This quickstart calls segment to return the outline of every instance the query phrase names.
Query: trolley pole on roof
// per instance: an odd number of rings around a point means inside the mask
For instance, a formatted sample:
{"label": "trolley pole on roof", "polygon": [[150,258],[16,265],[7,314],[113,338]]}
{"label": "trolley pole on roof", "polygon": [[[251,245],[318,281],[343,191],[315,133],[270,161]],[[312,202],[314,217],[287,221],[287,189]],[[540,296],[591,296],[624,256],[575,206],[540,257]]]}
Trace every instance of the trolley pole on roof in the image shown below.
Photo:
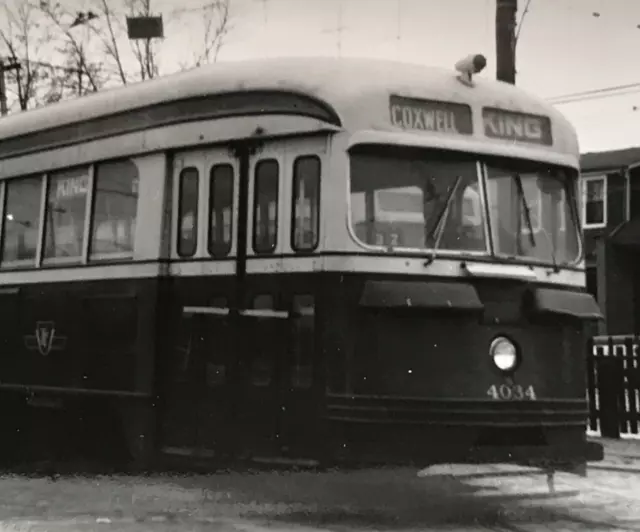
{"label": "trolley pole on roof", "polygon": [[497,79],[515,85],[516,69],[516,60],[515,56],[516,46],[516,24],[517,0],[496,0],[496,9],[495,24]]}
{"label": "trolley pole on roof", "polygon": [[22,67],[19,63],[13,60],[8,60],[10,61],[6,65],[2,58],[0,58],[0,116],[4,116],[8,114],[7,98],[6,87],[6,83],[5,72],[13,70],[18,70]]}

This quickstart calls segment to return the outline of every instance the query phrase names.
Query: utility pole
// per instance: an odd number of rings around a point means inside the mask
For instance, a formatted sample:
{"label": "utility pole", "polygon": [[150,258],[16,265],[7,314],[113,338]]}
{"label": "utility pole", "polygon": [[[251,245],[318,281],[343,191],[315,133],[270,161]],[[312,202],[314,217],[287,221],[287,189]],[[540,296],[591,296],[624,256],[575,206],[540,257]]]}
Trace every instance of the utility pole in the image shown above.
{"label": "utility pole", "polygon": [[17,62],[10,59],[6,66],[2,58],[0,58],[0,116],[4,116],[8,114],[6,83],[5,72],[13,70],[19,70],[21,65]]}
{"label": "utility pole", "polygon": [[516,46],[516,24],[517,0],[496,0],[496,7],[495,28],[496,48],[496,58],[497,70],[496,75],[498,80],[512,84],[515,84],[516,72],[516,60],[515,56]]}

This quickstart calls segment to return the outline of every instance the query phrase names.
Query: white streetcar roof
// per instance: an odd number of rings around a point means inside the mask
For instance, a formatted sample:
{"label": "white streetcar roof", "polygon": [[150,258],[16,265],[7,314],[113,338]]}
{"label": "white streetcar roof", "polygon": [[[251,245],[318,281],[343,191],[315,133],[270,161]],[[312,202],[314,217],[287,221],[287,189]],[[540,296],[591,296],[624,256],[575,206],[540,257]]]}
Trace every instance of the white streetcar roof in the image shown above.
{"label": "white streetcar roof", "polygon": [[15,113],[0,120],[0,140],[7,139],[169,102],[210,95],[263,90],[302,93],[322,101],[335,110],[344,128],[348,130],[396,131],[390,120],[389,97],[393,95],[409,98],[464,104],[474,109],[492,107],[515,112],[548,117],[553,129],[553,145],[546,149],[567,154],[577,153],[577,140],[575,130],[562,114],[545,101],[511,85],[477,76],[473,88],[458,81],[456,71],[388,60],[373,59],[313,57],[248,60],[237,62],[222,62],[151,80],[104,91],[25,112]]}

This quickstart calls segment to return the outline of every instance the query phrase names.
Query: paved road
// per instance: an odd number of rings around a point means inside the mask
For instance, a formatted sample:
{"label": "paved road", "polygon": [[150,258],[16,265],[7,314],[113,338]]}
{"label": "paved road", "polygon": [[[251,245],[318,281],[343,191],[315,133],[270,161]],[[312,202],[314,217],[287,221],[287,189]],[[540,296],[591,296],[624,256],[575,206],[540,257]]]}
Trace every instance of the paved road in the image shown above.
{"label": "paved road", "polygon": [[538,472],[505,466],[438,466],[420,475],[409,469],[366,471],[350,473],[262,473],[252,474],[226,473],[213,476],[64,478],[57,480],[8,477],[0,479],[0,531],[16,530],[36,532],[113,530],[143,532],[219,530],[225,532],[295,531],[302,532],[320,531],[348,532],[366,529],[397,531],[451,530],[534,531],[585,531],[640,530],[640,472],[594,469],[586,479],[563,474],[557,475],[556,494],[550,494],[544,476]]}

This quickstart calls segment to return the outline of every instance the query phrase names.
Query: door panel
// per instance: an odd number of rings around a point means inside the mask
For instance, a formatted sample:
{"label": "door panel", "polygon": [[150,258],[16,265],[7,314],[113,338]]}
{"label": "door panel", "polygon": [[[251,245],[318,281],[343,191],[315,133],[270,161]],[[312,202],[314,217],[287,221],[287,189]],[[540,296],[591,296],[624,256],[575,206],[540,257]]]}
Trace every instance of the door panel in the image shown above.
{"label": "door panel", "polygon": [[[173,258],[180,259],[179,272],[174,279],[175,297],[181,308],[189,307],[190,316],[182,314],[179,326],[188,331],[189,359],[183,380],[168,378],[167,396],[173,421],[182,420],[184,445],[203,452],[267,456],[291,452],[302,454],[315,439],[314,394],[317,370],[315,330],[315,296],[313,286],[302,286],[285,271],[283,255],[291,256],[292,182],[297,157],[315,155],[320,159],[323,172],[326,167],[327,140],[319,138],[267,142],[253,152],[241,148],[233,154],[224,147],[178,154],[174,159],[174,199]],[[232,275],[211,274],[210,264],[228,264],[233,261]],[[185,357],[185,348],[176,350],[175,357]],[[174,434],[172,445],[179,446]],[[231,198],[234,210],[228,212]],[[274,262],[284,267],[272,268]]]}
{"label": "door panel", "polygon": [[[293,188],[294,167],[298,159],[313,155],[319,159],[322,174],[326,173],[328,149],[328,140],[325,136],[316,138],[304,138],[270,142],[266,144],[251,158],[250,167],[250,179],[248,225],[249,235],[247,250],[247,257],[255,257],[271,254],[288,254],[292,252],[291,239],[291,219],[293,204],[292,198]],[[256,252],[253,248],[253,242],[256,237],[254,233],[256,227],[254,223],[256,216],[255,210],[256,190],[256,173],[266,161],[277,161],[279,169],[278,190],[277,245],[272,253],[264,253]]]}
{"label": "door panel", "polygon": [[[238,184],[238,162],[225,148],[184,152],[174,156],[173,204],[174,220],[172,231],[172,258],[184,260],[172,264],[173,275],[171,293],[175,311],[169,325],[172,330],[173,346],[169,353],[170,358],[164,366],[166,406],[163,432],[165,446],[189,449],[193,454],[203,449],[216,452],[224,450],[225,438],[231,423],[229,394],[232,387],[230,369],[233,364],[233,352],[229,309],[235,297],[235,261],[230,260],[237,250],[233,237],[237,226]],[[227,187],[231,185],[231,191],[218,187],[225,201],[215,201],[216,187],[211,188],[211,170],[218,168],[227,169],[222,175],[215,171],[214,182],[222,180]],[[197,175],[197,186],[192,182],[185,187],[184,175]],[[213,199],[219,215],[212,219],[209,206]]]}
{"label": "door panel", "polygon": [[[235,256],[237,248],[233,237],[238,226],[238,211],[239,167],[237,159],[231,156],[227,148],[217,148],[204,151],[191,151],[174,155],[174,175],[173,212],[177,213],[173,229],[173,258],[206,258],[216,254],[209,253],[208,241],[213,235],[211,226],[220,220],[229,222],[229,216],[224,213],[220,216],[212,219],[210,210],[212,170],[217,181],[224,177],[233,179],[233,190],[232,194],[233,206],[230,216],[231,225],[230,230],[230,248],[216,257]],[[183,186],[185,174],[196,169],[198,177],[197,203],[189,201],[184,198],[184,192],[189,192],[189,187]],[[193,238],[197,240],[197,249],[195,253],[185,254],[178,253],[179,235],[194,232]],[[220,175],[220,170],[227,169],[226,175]],[[197,204],[197,212],[195,217],[193,211]]]}
{"label": "door panel", "polygon": [[[247,382],[239,408],[248,423],[253,419],[254,426],[268,432],[267,425],[272,431],[270,452],[274,454],[302,454],[315,443],[314,376],[313,365],[316,361],[315,352],[315,300],[311,284],[299,291],[299,282],[287,270],[285,257],[292,255],[292,183],[296,159],[312,155],[320,159],[321,167],[326,166],[327,139],[313,139],[294,139],[269,143],[264,146],[251,158],[248,224],[248,236],[246,244],[247,266],[243,300],[247,309],[258,309],[263,311],[248,328],[247,334],[252,336],[252,346],[246,356],[252,359],[259,351],[261,359],[270,358],[268,365],[273,374],[269,385],[260,386]],[[276,161],[278,168],[278,181],[277,224],[270,215],[267,205],[273,202],[273,172]],[[265,243],[264,234],[277,234],[277,242],[266,239],[266,245],[256,247],[254,243]],[[255,405],[265,405],[260,423],[255,419],[260,414]],[[260,168],[266,164],[273,166],[265,172]],[[259,224],[266,214],[269,224]],[[268,186],[261,186],[260,180],[265,177]]]}
{"label": "door panel", "polygon": [[269,144],[261,149],[257,155],[250,162],[250,182],[248,202],[249,207],[247,224],[249,237],[247,243],[247,257],[282,253],[283,245],[283,231],[285,208],[284,184],[286,168],[285,150],[287,145],[273,145]]}
{"label": "door panel", "polygon": [[297,293],[292,295],[291,346],[288,369],[284,389],[285,393],[281,413],[282,438],[287,449],[291,454],[304,455],[317,446],[319,434],[319,420],[316,415],[317,411],[317,390],[319,383],[316,377],[321,370],[316,351],[316,296],[310,293]]}

